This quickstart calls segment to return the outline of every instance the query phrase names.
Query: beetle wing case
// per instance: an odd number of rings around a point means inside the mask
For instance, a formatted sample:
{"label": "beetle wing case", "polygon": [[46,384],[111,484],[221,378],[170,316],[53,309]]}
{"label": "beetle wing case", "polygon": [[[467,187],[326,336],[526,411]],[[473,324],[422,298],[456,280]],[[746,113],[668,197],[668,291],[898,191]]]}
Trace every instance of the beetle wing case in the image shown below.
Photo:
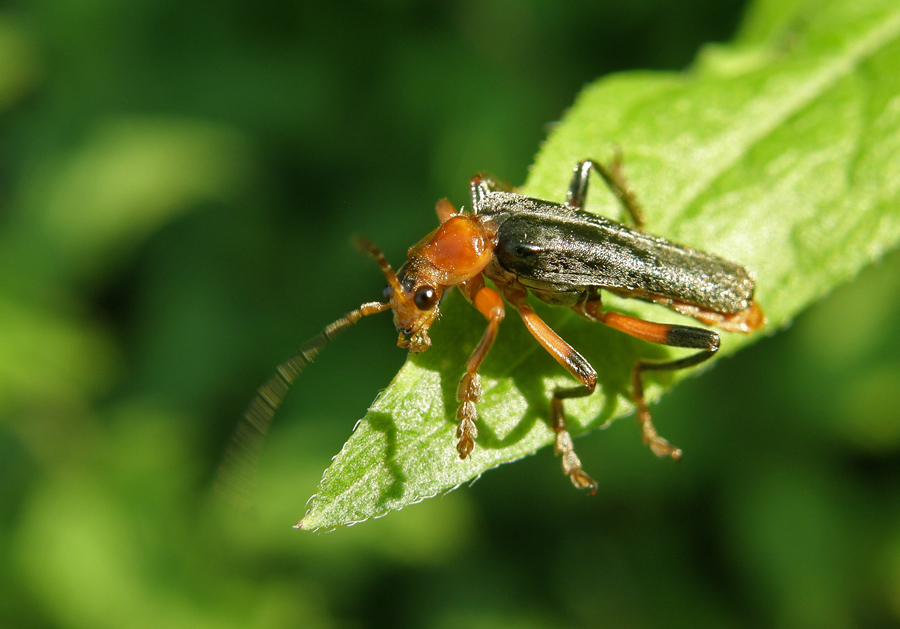
{"label": "beetle wing case", "polygon": [[666,296],[677,301],[724,313],[740,312],[750,306],[755,282],[746,269],[730,261],[656,237],[573,207],[530,198],[515,193],[495,191],[481,199],[476,212],[495,223],[498,244],[495,254],[497,262],[503,269],[515,275],[540,298],[546,292],[556,304],[577,300],[586,288],[595,287],[634,297]]}

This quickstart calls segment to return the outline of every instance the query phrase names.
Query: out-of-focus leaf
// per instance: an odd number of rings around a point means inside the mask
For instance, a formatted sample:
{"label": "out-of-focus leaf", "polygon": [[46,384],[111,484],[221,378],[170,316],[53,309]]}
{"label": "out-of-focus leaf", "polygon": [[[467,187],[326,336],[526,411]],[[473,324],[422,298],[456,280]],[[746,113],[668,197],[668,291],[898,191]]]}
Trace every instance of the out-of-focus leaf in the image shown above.
{"label": "out-of-focus leaf", "polygon": [[26,94],[40,80],[41,70],[36,51],[21,25],[12,20],[8,16],[0,14],[0,111],[4,111]]}
{"label": "out-of-focus leaf", "polygon": [[144,238],[165,223],[205,202],[226,200],[232,197],[249,175],[250,165],[246,145],[237,133],[207,122],[163,117],[129,117],[110,120],[94,129],[87,138],[59,163],[48,163],[37,169],[25,190],[37,191],[22,202],[18,220],[21,227],[32,232],[29,242],[40,243],[38,266],[50,271],[61,270],[66,276],[87,277],[115,267],[110,262],[127,254]]}
{"label": "out-of-focus leaf", "polygon": [[13,410],[21,407],[48,408],[61,404],[85,408],[89,405],[90,397],[103,391],[111,383],[115,369],[117,354],[109,335],[94,324],[59,313],[44,305],[25,303],[0,291],[0,329],[4,330],[0,338],[0,416],[6,417]]}

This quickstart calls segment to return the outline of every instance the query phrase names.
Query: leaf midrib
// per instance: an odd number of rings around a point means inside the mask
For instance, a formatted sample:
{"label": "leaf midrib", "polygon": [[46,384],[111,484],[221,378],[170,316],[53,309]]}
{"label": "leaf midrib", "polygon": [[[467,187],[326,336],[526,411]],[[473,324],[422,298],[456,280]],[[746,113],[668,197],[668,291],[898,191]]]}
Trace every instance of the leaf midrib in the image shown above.
{"label": "leaf midrib", "polygon": [[797,88],[781,97],[783,103],[773,107],[774,100],[771,92],[767,90],[760,96],[752,100],[736,117],[752,122],[744,126],[735,126],[721,136],[710,148],[719,148],[707,158],[707,164],[697,170],[699,174],[692,182],[682,188],[683,192],[679,201],[680,207],[687,207],[709,189],[712,183],[733,167],[743,156],[844,78],[856,70],[863,62],[900,37],[900,10],[892,18],[875,27],[859,38],[856,43],[835,56],[832,62],[824,65],[807,80],[797,84]]}

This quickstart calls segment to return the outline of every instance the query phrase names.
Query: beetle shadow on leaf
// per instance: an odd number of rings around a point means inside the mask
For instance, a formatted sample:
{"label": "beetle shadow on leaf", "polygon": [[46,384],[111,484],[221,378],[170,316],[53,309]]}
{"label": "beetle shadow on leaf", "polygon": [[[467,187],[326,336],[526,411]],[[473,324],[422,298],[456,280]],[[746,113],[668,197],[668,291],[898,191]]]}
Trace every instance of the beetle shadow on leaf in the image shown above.
{"label": "beetle shadow on leaf", "polygon": [[[557,386],[574,387],[579,383],[533,338],[513,308],[507,307],[507,315],[501,325],[496,341],[479,369],[485,390],[478,409],[476,448],[499,450],[513,448],[532,433],[537,421],[549,426],[549,409],[552,392],[547,390],[547,380],[553,378]],[[615,417],[622,399],[631,399],[632,369],[637,359],[665,359],[671,355],[666,348],[641,341],[597,323],[591,323],[566,310],[532,302],[541,317],[567,342],[587,359],[598,372],[597,388],[590,397],[568,400],[565,405],[568,427],[573,436],[588,432],[603,425]],[[433,329],[434,342],[431,350],[416,357],[417,364],[441,373],[441,393],[443,409],[449,432],[456,429],[457,389],[467,361],[479,341],[486,322],[473,308],[461,300],[453,304],[453,312]],[[645,382],[667,386],[673,375],[667,372],[649,374]],[[533,443],[534,449],[553,442],[552,434],[548,432],[545,440]],[[592,398],[596,403],[598,394],[604,396],[598,410],[587,401]],[[589,412],[576,410],[580,402]],[[515,452],[514,459],[527,452]]]}
{"label": "beetle shadow on leaf", "polygon": [[366,420],[372,430],[383,434],[385,443],[384,456],[379,458],[384,464],[391,479],[389,485],[380,492],[377,503],[382,506],[386,506],[391,502],[402,499],[404,485],[407,480],[407,476],[397,462],[397,429],[393,417],[390,413],[370,411],[366,416]]}

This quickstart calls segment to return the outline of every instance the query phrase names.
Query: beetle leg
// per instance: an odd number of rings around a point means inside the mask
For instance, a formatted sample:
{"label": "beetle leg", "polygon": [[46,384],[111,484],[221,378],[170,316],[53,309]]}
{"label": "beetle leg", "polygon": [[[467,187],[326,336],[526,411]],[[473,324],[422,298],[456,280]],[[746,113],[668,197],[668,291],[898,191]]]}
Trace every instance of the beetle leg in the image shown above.
{"label": "beetle leg", "polygon": [[444,198],[439,200],[436,204],[436,212],[441,223],[443,223],[453,215],[457,213],[457,209],[453,205],[448,199]]}
{"label": "beetle leg", "polygon": [[457,413],[458,425],[457,434],[458,442],[457,447],[460,459],[464,459],[472,452],[477,432],[475,421],[477,417],[476,404],[480,399],[482,391],[480,377],[477,372],[478,368],[489,350],[497,334],[499,324],[505,316],[505,310],[502,298],[494,289],[484,286],[484,280],[480,275],[460,285],[461,291],[485,317],[488,321],[488,325],[480,342],[472,354],[466,366],[466,373],[461,380],[457,392],[457,399],[460,403]]}
{"label": "beetle leg", "polygon": [[693,305],[681,303],[675,300],[654,300],[682,314],[693,317],[706,325],[718,327],[720,329],[731,332],[740,332],[746,334],[758,329],[767,323],[765,315],[759,305],[755,302],[751,302],[749,306],[743,310],[737,312],[725,314],[710,309],[706,309]]}
{"label": "beetle leg", "polygon": [[643,392],[643,371],[673,371],[697,365],[711,358],[719,350],[720,340],[716,332],[700,328],[651,322],[612,311],[602,312],[600,299],[596,298],[575,306],[576,311],[591,319],[596,320],[636,338],[661,345],[702,350],[696,353],[680,359],[659,361],[647,360],[638,360],[633,367],[633,398],[637,407],[637,420],[642,429],[643,440],[658,457],[669,456],[677,461],[681,458],[682,452],[658,435],[645,402]]}
{"label": "beetle leg", "polygon": [[595,170],[599,173],[613,193],[617,196],[624,207],[631,216],[638,228],[642,227],[645,221],[643,211],[637,201],[633,191],[625,180],[621,172],[621,152],[617,150],[612,163],[607,167],[591,159],[584,160],[576,164],[571,182],[567,193],[566,204],[572,207],[581,208],[586,197],[591,169]]}
{"label": "beetle leg", "polygon": [[470,198],[472,206],[472,212],[477,214],[477,210],[488,195],[495,191],[513,191],[513,189],[508,183],[501,181],[497,181],[490,175],[486,173],[479,173],[470,180]]}
{"label": "beetle leg", "polygon": [[527,328],[538,342],[570,373],[583,385],[569,388],[558,388],[554,391],[550,406],[550,426],[556,434],[555,451],[561,456],[563,471],[578,489],[590,489],[592,494],[596,492],[597,484],[583,469],[581,462],[574,450],[573,440],[567,428],[563,406],[563,399],[588,396],[592,394],[596,386],[597,374],[589,362],[575,350],[545,323],[525,301],[525,291],[512,291],[506,296],[515,306]]}
{"label": "beetle leg", "polygon": [[482,202],[490,193],[496,185],[494,181],[490,177],[485,174],[477,174],[470,181],[470,196],[473,213],[479,207]]}

